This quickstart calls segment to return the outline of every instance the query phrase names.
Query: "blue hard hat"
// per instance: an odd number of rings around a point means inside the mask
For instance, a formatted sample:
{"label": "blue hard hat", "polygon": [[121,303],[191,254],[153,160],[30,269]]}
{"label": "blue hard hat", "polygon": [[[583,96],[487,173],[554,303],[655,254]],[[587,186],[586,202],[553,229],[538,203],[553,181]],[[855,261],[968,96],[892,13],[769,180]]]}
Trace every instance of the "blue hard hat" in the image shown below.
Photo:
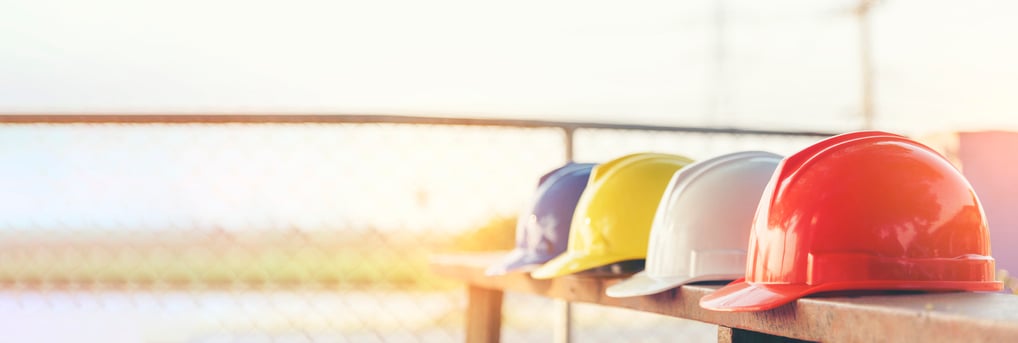
{"label": "blue hard hat", "polygon": [[516,238],[516,247],[499,262],[489,267],[486,272],[487,275],[500,275],[511,272],[531,269],[548,261],[562,253],[566,250],[573,214],[581,194],[586,187],[591,171],[595,164],[587,163],[569,163],[542,176],[533,199],[529,206],[520,216],[517,223]]}

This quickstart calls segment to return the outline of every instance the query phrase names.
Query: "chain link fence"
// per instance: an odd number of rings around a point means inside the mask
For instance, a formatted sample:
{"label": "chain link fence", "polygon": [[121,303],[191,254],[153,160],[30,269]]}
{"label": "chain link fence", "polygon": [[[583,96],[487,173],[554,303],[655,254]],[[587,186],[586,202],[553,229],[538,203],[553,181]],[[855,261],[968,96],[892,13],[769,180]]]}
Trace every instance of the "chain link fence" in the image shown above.
{"label": "chain link fence", "polygon": [[[465,297],[462,286],[428,273],[427,256],[436,252],[511,247],[513,219],[533,190],[539,175],[562,164],[569,152],[579,161],[601,162],[630,152],[649,151],[676,153],[699,159],[737,150],[767,150],[787,155],[817,140],[818,136],[723,132],[647,131],[624,127],[569,128],[535,125],[478,126],[425,123],[179,123],[109,122],[78,123],[0,123],[0,269],[0,331],[11,341],[197,342],[443,342],[463,340]],[[576,341],[709,341],[716,338],[713,326],[649,314],[578,304],[573,313]],[[502,337],[509,342],[552,341],[553,301],[520,294],[507,294]],[[478,228],[503,234],[484,236]]]}

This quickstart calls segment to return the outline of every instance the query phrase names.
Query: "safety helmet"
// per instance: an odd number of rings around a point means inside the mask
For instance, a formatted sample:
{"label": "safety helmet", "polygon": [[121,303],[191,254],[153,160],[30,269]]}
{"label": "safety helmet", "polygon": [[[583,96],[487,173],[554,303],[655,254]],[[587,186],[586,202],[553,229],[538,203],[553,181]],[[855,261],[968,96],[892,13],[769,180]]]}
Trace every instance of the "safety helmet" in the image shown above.
{"label": "safety helmet", "polygon": [[700,305],[706,309],[724,311],[756,311],[774,308],[806,295],[829,291],[870,290],[992,291],[1002,289],[1001,283],[994,281],[994,261],[990,256],[990,244],[985,217],[975,193],[961,174],[944,158],[929,148],[902,136],[881,132],[869,131],[841,135],[826,139],[784,160],[768,184],[757,211],[750,236],[745,279],[736,281],[701,299]]}
{"label": "safety helmet", "polygon": [[566,251],[532,272],[531,277],[538,279],[546,279],[622,262],[645,259],[647,250],[647,242],[654,214],[670,178],[675,171],[691,163],[690,159],[681,156],[657,153],[638,153],[621,157],[594,167],[586,189],[579,199],[572,221]]}
{"label": "safety helmet", "polygon": [[783,157],[772,153],[759,151],[748,151],[728,154],[695,163],[676,172],[663,196],[655,217],[651,231],[645,270],[622,282],[607,288],[606,295],[613,297],[637,296],[657,293],[683,284],[702,281],[734,280],[744,276],[746,265],[746,248],[755,211],[766,184]]}
{"label": "safety helmet", "polygon": [[517,221],[515,249],[508,254],[499,262],[486,269],[486,275],[500,275],[514,271],[528,271],[560,254],[565,251],[571,222],[576,205],[587,183],[594,164],[569,163],[548,173],[541,177],[532,201]]}

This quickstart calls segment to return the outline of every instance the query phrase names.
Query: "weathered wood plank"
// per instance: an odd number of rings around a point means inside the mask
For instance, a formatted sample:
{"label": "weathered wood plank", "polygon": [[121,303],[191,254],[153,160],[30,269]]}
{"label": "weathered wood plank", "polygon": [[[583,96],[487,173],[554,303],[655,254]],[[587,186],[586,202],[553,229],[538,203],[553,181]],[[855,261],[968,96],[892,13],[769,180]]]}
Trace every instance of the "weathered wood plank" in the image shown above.
{"label": "weathered wood plank", "polygon": [[627,298],[611,298],[604,295],[604,289],[618,282],[622,278],[595,278],[570,276],[547,280],[534,280],[525,274],[519,273],[487,278],[483,273],[485,267],[496,260],[501,254],[437,255],[431,261],[431,269],[441,275],[463,281],[480,287],[537,294],[572,301],[627,308],[716,324],[727,327],[810,341],[840,342],[847,341],[916,342],[997,342],[1018,340],[1018,296],[996,293],[958,293],[912,294],[823,297],[806,298],[773,310],[754,313],[737,313],[708,311],[699,307],[698,302],[700,298],[720,287],[720,285],[692,285],[650,296]]}

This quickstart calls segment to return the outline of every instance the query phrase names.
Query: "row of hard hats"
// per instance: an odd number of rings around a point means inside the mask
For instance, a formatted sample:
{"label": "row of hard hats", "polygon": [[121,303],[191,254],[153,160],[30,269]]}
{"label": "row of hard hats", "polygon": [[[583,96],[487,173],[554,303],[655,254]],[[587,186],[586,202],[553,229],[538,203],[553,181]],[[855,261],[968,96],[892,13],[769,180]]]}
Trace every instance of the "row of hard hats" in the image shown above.
{"label": "row of hard hats", "polygon": [[947,160],[929,148],[902,136],[883,132],[867,131],[840,135],[821,141],[787,158],[758,150],[729,154],[694,163],[683,156],[653,153],[631,154],[599,165],[571,163],[542,176],[533,203],[518,221],[516,250],[486,272],[491,275],[528,270],[536,280],[571,274],[616,274],[636,268],[644,270],[606,290],[610,297],[648,295],[693,282],[737,280],[700,300],[703,308],[724,311],[754,311],[770,309],[813,293],[850,290],[994,291],[1003,288],[994,278],[994,267],[985,217],[972,187]]}

